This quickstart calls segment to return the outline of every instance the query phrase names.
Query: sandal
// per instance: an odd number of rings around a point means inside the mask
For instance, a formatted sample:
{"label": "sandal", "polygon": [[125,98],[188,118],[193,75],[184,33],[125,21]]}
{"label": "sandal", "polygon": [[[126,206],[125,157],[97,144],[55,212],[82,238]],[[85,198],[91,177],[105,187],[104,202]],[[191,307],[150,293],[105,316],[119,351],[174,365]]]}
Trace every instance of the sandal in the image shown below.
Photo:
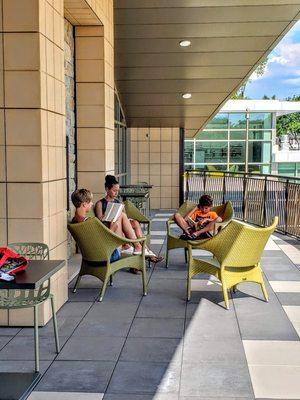
{"label": "sandal", "polygon": [[159,256],[153,255],[155,256],[152,256],[148,258],[150,261],[150,262],[155,263],[156,263],[160,262],[164,260],[164,257],[160,256]]}

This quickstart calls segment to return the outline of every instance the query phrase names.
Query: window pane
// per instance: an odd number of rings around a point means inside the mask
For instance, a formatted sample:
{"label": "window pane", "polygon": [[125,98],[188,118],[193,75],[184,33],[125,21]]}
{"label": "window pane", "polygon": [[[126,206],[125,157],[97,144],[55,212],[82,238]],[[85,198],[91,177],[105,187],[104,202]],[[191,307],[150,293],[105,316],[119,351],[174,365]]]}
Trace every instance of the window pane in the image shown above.
{"label": "window pane", "polygon": [[270,165],[262,165],[248,164],[248,171],[252,173],[266,174],[270,174]]}
{"label": "window pane", "polygon": [[246,132],[245,130],[243,131],[230,131],[230,140],[245,140],[246,138]]}
{"label": "window pane", "polygon": [[187,163],[191,163],[193,162],[194,146],[194,141],[185,141],[184,150],[184,162]]}
{"label": "window pane", "polygon": [[226,113],[219,113],[206,125],[206,129],[227,129],[228,127],[228,114]]}
{"label": "window pane", "polygon": [[185,171],[189,171],[194,169],[194,165],[192,164],[185,164]]}
{"label": "window pane", "polygon": [[234,162],[243,163],[245,162],[245,142],[231,142],[230,145],[230,162]]}
{"label": "window pane", "polygon": [[249,140],[271,140],[272,136],[272,131],[249,131]]}
{"label": "window pane", "polygon": [[227,131],[208,131],[204,130],[196,135],[196,139],[201,140],[227,140],[228,136],[228,135]]}
{"label": "window pane", "polygon": [[218,163],[227,162],[227,155],[228,151],[227,146],[227,142],[196,142],[196,147],[195,162],[198,163]]}
{"label": "window pane", "polygon": [[296,163],[278,163],[278,175],[289,176],[295,176]]}
{"label": "window pane", "polygon": [[246,128],[246,114],[244,113],[233,113],[229,114],[229,124],[230,128],[236,128],[234,129],[242,128]]}
{"label": "window pane", "polygon": [[203,171],[207,170],[207,169],[206,165],[202,164],[195,164],[195,170]]}
{"label": "window pane", "polygon": [[211,172],[218,171],[227,171],[227,164],[219,165],[208,164],[206,169]]}
{"label": "window pane", "polygon": [[249,155],[248,162],[269,163],[271,162],[271,153],[270,155],[271,149],[271,143],[269,142],[249,142]]}
{"label": "window pane", "polygon": [[235,164],[231,164],[229,167],[229,172],[245,172],[245,164],[241,164],[239,165]]}
{"label": "window pane", "polygon": [[249,128],[256,129],[271,129],[272,127],[272,114],[270,113],[250,113],[249,116]]}

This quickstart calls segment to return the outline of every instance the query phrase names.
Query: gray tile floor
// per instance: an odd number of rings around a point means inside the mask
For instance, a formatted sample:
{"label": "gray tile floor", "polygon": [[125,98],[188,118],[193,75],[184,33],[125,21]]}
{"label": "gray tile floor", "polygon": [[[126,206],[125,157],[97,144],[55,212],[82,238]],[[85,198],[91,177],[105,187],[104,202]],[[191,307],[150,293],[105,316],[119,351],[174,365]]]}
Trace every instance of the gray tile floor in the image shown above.
{"label": "gray tile floor", "polygon": [[[99,281],[91,277],[82,278],[80,289],[75,295],[70,292],[68,303],[57,313],[62,347],[60,354],[56,356],[51,322],[40,330],[41,366],[42,378],[28,399],[33,400],[151,400],[209,400],[300,399],[300,357],[294,354],[300,354],[300,295],[298,291],[300,278],[299,242],[276,235],[271,239],[263,255],[262,264],[270,300],[268,304],[264,302],[258,286],[249,283],[240,285],[239,290],[230,301],[230,310],[225,311],[220,284],[204,278],[194,280],[191,303],[185,302],[186,274],[183,251],[178,249],[171,253],[170,266],[167,271],[162,263],[148,270],[149,287],[148,296],[142,297],[141,277],[120,271],[115,277],[113,287],[109,287],[102,304],[96,301],[99,291]],[[32,330],[28,328],[18,329],[0,328],[0,371],[24,371],[32,369],[34,360]],[[153,227],[155,241],[152,245],[153,250],[162,255],[165,251],[165,220],[170,212],[160,211]],[[293,261],[288,257],[291,250]]]}

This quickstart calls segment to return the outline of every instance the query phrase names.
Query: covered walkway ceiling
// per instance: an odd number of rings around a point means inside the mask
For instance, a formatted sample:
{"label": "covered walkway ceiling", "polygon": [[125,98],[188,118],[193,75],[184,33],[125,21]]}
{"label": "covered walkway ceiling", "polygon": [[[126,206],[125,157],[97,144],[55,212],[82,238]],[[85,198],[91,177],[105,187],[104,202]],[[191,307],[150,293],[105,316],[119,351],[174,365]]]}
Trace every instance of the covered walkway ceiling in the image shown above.
{"label": "covered walkway ceiling", "polygon": [[[221,106],[239,87],[255,68],[256,64],[268,54],[300,17],[300,0],[115,0],[115,49],[116,83],[126,115],[128,126],[161,127],[179,126],[186,128],[188,136],[193,136],[218,110]],[[190,47],[180,47],[179,42],[184,39],[192,41]],[[192,97],[186,100],[182,98],[182,93],[191,93]]]}

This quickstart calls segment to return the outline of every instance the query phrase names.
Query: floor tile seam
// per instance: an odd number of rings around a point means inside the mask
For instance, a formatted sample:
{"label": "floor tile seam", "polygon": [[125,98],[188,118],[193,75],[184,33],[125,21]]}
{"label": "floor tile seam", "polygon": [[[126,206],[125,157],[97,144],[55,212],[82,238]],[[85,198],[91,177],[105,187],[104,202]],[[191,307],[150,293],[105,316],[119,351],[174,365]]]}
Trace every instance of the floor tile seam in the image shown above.
{"label": "floor tile seam", "polygon": [[236,308],[233,294],[231,290],[229,292],[231,296],[232,302],[233,307],[235,315],[239,333],[240,337],[241,344],[243,349],[244,356],[247,367],[248,374],[249,378],[249,380],[251,383],[252,395],[254,399],[255,397],[255,393],[251,375],[250,371],[250,367],[248,361],[246,353],[245,348],[243,341],[241,329],[240,325]]}
{"label": "floor tile seam", "polygon": [[[16,337],[17,337],[18,334],[21,330],[19,332],[10,338],[10,339],[0,350],[0,355],[2,351],[2,349],[3,351],[5,347]],[[3,336],[6,337],[8,336]]]}
{"label": "floor tile seam", "polygon": [[[104,394],[106,394],[117,366],[120,361],[120,358],[126,344],[127,339],[129,338],[129,334],[132,327],[141,304],[144,296],[141,296],[140,300],[139,300],[137,308],[134,314],[129,327],[123,344],[121,348],[117,359],[111,373],[106,385],[104,389]],[[148,277],[147,284],[147,292],[148,290],[148,286],[155,267],[155,263],[154,265],[151,269],[150,273]],[[158,256],[160,253],[159,251]]]}
{"label": "floor tile seam", "polygon": [[292,368],[290,367],[296,368],[300,368],[300,363],[298,364],[282,364],[278,363],[274,364],[258,363],[250,363],[249,366],[254,367],[283,367]]}
{"label": "floor tile seam", "polygon": [[[43,373],[42,373],[40,378],[33,387],[31,391],[31,393],[33,392],[35,388],[40,382],[43,378],[54,363],[55,361],[59,361],[57,359],[59,355],[70,339],[73,335],[75,331],[83,320],[92,307],[95,303],[96,301],[96,297],[95,300],[92,302],[91,303],[90,307],[87,309],[83,316],[76,325],[71,334],[61,348],[59,354],[56,354],[54,358],[50,363]],[[49,361],[48,359],[47,361]]]}

